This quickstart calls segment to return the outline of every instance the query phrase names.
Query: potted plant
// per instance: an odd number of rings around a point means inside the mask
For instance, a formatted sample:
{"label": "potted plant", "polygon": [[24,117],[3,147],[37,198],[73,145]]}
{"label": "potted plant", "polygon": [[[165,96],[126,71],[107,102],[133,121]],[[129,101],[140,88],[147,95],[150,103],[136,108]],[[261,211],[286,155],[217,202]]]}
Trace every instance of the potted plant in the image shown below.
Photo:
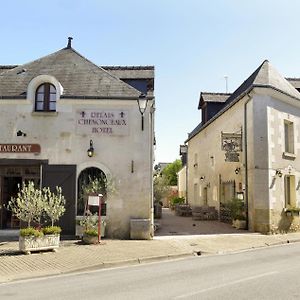
{"label": "potted plant", "polygon": [[[59,243],[61,228],[57,226],[54,226],[54,222],[58,220],[62,216],[65,211],[65,200],[62,194],[62,189],[56,186],[56,193],[52,193],[49,188],[37,189],[32,181],[27,184],[23,183],[19,190],[16,198],[12,197],[11,201],[9,202],[8,207],[16,217],[27,224],[27,228],[20,229],[19,244],[19,250],[28,254],[32,251],[47,250],[51,249],[55,250],[59,247]],[[51,226],[42,228],[41,223],[41,219],[44,217],[51,220]],[[36,228],[32,228],[33,222],[36,226]]]}
{"label": "potted plant", "polygon": [[232,226],[238,229],[246,229],[247,224],[246,221],[245,207],[244,203],[241,199],[235,198],[233,198],[229,204],[231,217],[232,221]]}
{"label": "potted plant", "polygon": [[[97,195],[101,194],[103,195],[101,203],[101,228],[105,228],[106,224],[106,203],[107,193],[112,194],[116,192],[115,185],[115,181],[111,178],[104,177],[106,176],[93,178],[89,176],[87,181],[83,183],[82,189],[80,193],[78,201],[82,207],[83,215],[81,216],[76,216],[76,236],[83,237],[83,232],[87,229],[82,224],[86,224],[86,219],[94,219],[98,221],[98,207],[91,207],[89,210],[87,203],[89,195]],[[101,236],[104,236],[105,232],[101,232]],[[92,216],[89,215],[92,214]]]}
{"label": "potted plant", "polygon": [[[98,216],[97,214],[93,214],[89,211],[86,211],[86,215],[84,217],[80,222],[81,227],[82,225],[83,230],[83,234],[82,238],[84,243],[91,244],[95,244],[99,242],[98,239]],[[105,237],[105,232],[106,224],[105,220],[101,218],[101,222],[100,231],[101,237]]]}

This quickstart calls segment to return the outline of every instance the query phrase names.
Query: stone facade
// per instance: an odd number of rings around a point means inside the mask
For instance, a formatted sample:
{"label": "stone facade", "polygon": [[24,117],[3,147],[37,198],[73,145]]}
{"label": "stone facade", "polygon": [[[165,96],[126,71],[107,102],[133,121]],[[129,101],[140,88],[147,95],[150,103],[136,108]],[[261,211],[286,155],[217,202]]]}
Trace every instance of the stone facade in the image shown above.
{"label": "stone facade", "polygon": [[[3,71],[0,75],[0,100],[1,144],[39,144],[40,152],[30,153],[9,151],[0,153],[0,185],[2,189],[1,199],[2,205],[9,197],[3,194],[4,185],[13,178],[30,179],[31,175],[26,173],[26,166],[37,167],[36,181],[43,185],[47,182],[54,185],[57,181],[50,167],[61,166],[60,176],[68,166],[72,167],[70,184],[65,189],[67,196],[67,210],[65,224],[70,224],[67,233],[75,234],[75,216],[78,211],[77,202],[79,195],[79,178],[86,170],[99,170],[114,181],[116,192],[107,194],[106,205],[106,236],[114,238],[130,238],[130,219],[150,219],[148,237],[153,233],[152,175],[154,128],[153,130],[154,106],[153,88],[148,90],[146,110],[144,114],[144,130],[141,129],[141,115],[137,101],[142,91],[137,89],[105,70],[91,63],[71,48],[67,47],[55,53],[28,64]],[[54,111],[36,111],[36,89],[45,82],[53,85],[56,90],[56,107]],[[124,71],[135,83],[140,78],[147,81],[143,67],[125,67]],[[1,227],[10,226],[6,210],[1,210]],[[154,68],[145,67],[148,78],[153,84],[154,76]],[[94,151],[92,158],[86,154],[91,145]],[[122,67],[118,67],[118,72],[122,74]],[[22,175],[14,174],[13,168]],[[8,86],[16,90],[15,95]],[[12,192],[12,186],[8,192]]]}
{"label": "stone facade", "polygon": [[[299,229],[299,216],[294,215],[292,219],[287,215],[286,210],[300,208],[300,194],[299,190],[300,174],[299,142],[300,120],[300,94],[294,86],[300,81],[293,78],[294,87],[272,67],[266,60],[237,90],[233,92],[210,120],[200,123],[191,133],[187,141],[188,149],[188,202],[193,206],[201,206],[206,205],[213,206],[220,210],[220,205],[234,198],[243,199],[246,207],[248,226],[250,230],[266,233],[273,232],[294,231]],[[240,136],[241,140],[241,148],[233,149],[227,151],[222,143],[232,146],[230,139],[222,139],[225,135]],[[206,107],[202,96],[199,107]]]}

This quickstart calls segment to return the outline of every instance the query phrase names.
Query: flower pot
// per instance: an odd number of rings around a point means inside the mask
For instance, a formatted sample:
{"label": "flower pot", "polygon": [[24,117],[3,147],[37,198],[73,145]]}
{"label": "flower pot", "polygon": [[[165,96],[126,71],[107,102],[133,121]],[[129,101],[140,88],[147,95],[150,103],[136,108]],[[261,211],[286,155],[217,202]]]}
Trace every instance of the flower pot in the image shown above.
{"label": "flower pot", "polygon": [[59,249],[60,234],[52,234],[50,235],[45,235],[40,237],[30,236],[20,236],[19,239],[19,250],[27,254],[31,254],[31,251],[52,250],[55,251],[58,247]]}
{"label": "flower pot", "polygon": [[99,240],[98,242],[98,236],[90,235],[84,233],[82,238],[84,243],[89,244],[98,244]]}

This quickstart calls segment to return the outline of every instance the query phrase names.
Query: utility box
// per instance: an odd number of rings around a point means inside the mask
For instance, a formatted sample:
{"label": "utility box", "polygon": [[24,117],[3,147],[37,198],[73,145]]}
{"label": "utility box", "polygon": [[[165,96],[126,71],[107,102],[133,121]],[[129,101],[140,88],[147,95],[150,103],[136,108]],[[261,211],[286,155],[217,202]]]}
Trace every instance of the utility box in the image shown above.
{"label": "utility box", "polygon": [[150,219],[131,219],[130,222],[130,239],[139,240],[147,240],[152,239],[151,228],[151,223]]}

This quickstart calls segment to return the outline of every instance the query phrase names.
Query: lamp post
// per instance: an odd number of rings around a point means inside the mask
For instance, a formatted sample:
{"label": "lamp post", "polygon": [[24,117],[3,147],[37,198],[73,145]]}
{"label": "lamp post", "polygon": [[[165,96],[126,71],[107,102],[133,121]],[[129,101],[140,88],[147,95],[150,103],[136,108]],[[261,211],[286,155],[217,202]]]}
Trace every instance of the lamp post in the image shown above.
{"label": "lamp post", "polygon": [[141,124],[142,132],[144,129],[144,114],[146,110],[148,102],[148,100],[145,94],[141,93],[137,101],[138,103],[139,110],[141,114],[142,119],[142,123]]}

